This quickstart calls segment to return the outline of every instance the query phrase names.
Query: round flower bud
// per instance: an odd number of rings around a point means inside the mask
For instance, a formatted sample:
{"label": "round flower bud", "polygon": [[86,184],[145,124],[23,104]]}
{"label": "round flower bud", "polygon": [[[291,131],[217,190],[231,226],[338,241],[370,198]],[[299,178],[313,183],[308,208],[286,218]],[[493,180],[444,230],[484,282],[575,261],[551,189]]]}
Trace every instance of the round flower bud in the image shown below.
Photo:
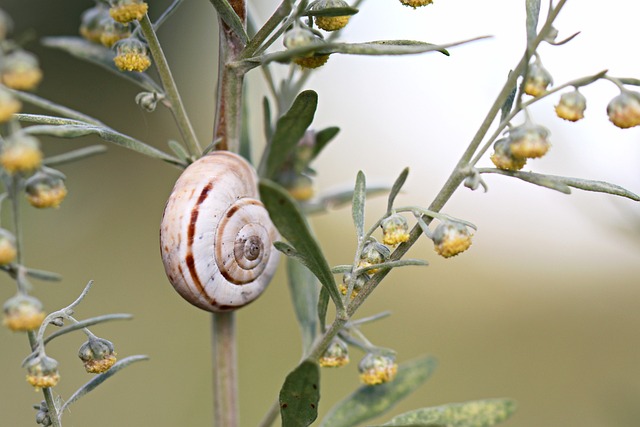
{"label": "round flower bud", "polygon": [[82,37],[91,42],[97,43],[101,43],[101,37],[103,30],[103,25],[107,20],[112,20],[109,14],[108,8],[102,3],[97,3],[95,6],[84,11],[81,16],[81,21],[79,29],[79,32]]}
{"label": "round flower bud", "polygon": [[[348,24],[351,15],[345,15],[343,16],[315,16],[315,22],[318,27],[326,31],[336,31],[342,29]],[[319,11],[327,9],[340,8],[348,8],[350,5],[343,0],[319,0],[312,8],[313,11]]]}
{"label": "round flower bud", "polygon": [[534,96],[538,96],[544,94],[549,86],[554,82],[551,75],[542,65],[539,61],[537,61],[530,65],[526,80],[524,83],[524,92],[529,95]]}
{"label": "round flower bud", "polygon": [[22,107],[21,102],[17,99],[6,89],[2,86],[0,86],[0,124],[6,122],[11,119],[12,115],[20,111]]}
{"label": "round flower bud", "polygon": [[391,246],[395,246],[400,243],[406,242],[409,238],[409,225],[405,217],[398,214],[394,214],[382,220],[381,225],[383,233],[383,244]]}
{"label": "round flower bud", "polygon": [[8,230],[0,228],[0,266],[5,266],[12,263],[15,259],[17,255],[16,243],[15,238]]}
{"label": "round flower bud", "polygon": [[6,39],[7,35],[12,31],[13,23],[9,15],[0,8],[0,42]]}
{"label": "round flower bud", "polygon": [[62,176],[51,172],[43,171],[39,171],[26,181],[25,189],[29,203],[36,208],[57,208],[66,196],[67,192]]}
{"label": "round flower bud", "polygon": [[[360,268],[383,263],[389,259],[391,253],[389,249],[372,238],[364,245],[358,266]],[[377,273],[380,269],[372,269],[367,272],[373,274]]]}
{"label": "round flower bud", "polygon": [[331,343],[327,349],[319,359],[319,365],[322,367],[340,367],[344,366],[349,363],[348,347],[345,342],[338,338],[334,338]]}
{"label": "round flower bud", "polygon": [[122,24],[112,19],[111,17],[107,16],[101,23],[102,30],[99,38],[99,42],[106,47],[111,47],[117,42],[124,39],[130,37],[131,33],[130,29],[128,24]]}
{"label": "round flower bud", "polygon": [[135,20],[141,20],[147,12],[148,8],[148,4],[141,0],[112,0],[109,12],[112,18],[116,21],[125,24]]}
{"label": "round flower bud", "polygon": [[491,160],[498,169],[516,171],[521,169],[525,166],[527,159],[525,158],[515,158],[512,154],[510,148],[510,140],[506,137],[495,142],[494,147],[494,152],[490,158]]}
{"label": "round flower bud", "polygon": [[[351,295],[351,299],[354,299],[358,294],[366,282],[369,280],[370,276],[366,274],[361,274],[356,277],[353,289]],[[346,273],[343,277],[342,283],[338,287],[338,288],[342,295],[347,295],[349,283],[352,277],[351,273]]]}
{"label": "round flower bud", "polygon": [[607,113],[611,122],[615,125],[623,129],[633,127],[640,124],[640,93],[634,91],[624,90],[623,92],[611,100],[607,107]]}
{"label": "round flower bud", "polygon": [[395,356],[391,354],[369,353],[360,361],[358,367],[361,382],[371,386],[389,382],[395,378],[398,367],[395,361]]}
{"label": "round flower bud", "polygon": [[58,363],[56,360],[45,355],[39,355],[28,361],[26,365],[27,373],[27,382],[33,386],[38,391],[42,388],[54,387],[58,383],[60,378],[57,367],[58,367]]}
{"label": "round flower bud", "polygon": [[400,1],[403,5],[411,7],[415,9],[415,8],[425,6],[433,3],[433,0],[400,0]]}
{"label": "round flower bud", "polygon": [[574,91],[566,93],[562,95],[558,104],[555,108],[557,116],[563,119],[574,122],[584,118],[584,112],[586,109],[586,98],[576,88]]}
{"label": "round flower bud", "polygon": [[472,242],[470,233],[464,224],[448,221],[446,221],[439,224],[434,231],[432,238],[435,251],[440,255],[446,258],[454,256],[466,250],[470,247]]}
{"label": "round flower bud", "polygon": [[6,301],[3,307],[3,325],[9,329],[16,332],[22,332],[35,330],[39,328],[46,316],[46,314],[43,310],[41,302],[36,298],[23,294],[19,294]]}
{"label": "round flower bud", "polygon": [[32,136],[21,133],[16,133],[5,140],[5,144],[2,147],[0,153],[0,164],[6,172],[10,174],[30,172],[40,167],[42,159],[42,153],[40,150],[38,140]]}
{"label": "round flower bud", "polygon": [[139,40],[134,38],[128,38],[120,41],[115,44],[116,51],[117,53],[114,59],[115,65],[122,71],[130,71],[143,72],[151,65],[151,61],[148,55],[146,45]]}
{"label": "round flower bud", "polygon": [[327,62],[329,58],[329,54],[321,54],[308,57],[296,58],[292,61],[298,65],[303,68],[309,69],[313,69],[318,68],[322,66]]}
{"label": "round flower bud", "polygon": [[38,407],[35,407],[38,411],[36,415],[36,423],[45,426],[51,426],[52,422],[46,402],[43,400]]}
{"label": "round flower bud", "polygon": [[549,132],[547,129],[539,125],[535,125],[528,123],[522,125],[514,128],[509,131],[509,146],[512,156],[520,159],[533,158],[538,158],[544,156],[551,146],[547,139]]}
{"label": "round flower bud", "polygon": [[[292,49],[304,47],[314,44],[321,44],[323,41],[311,31],[307,29],[299,27],[294,27],[293,29],[285,33],[283,41],[284,44],[287,49]],[[310,54],[292,59],[294,60],[292,61],[303,68],[313,69],[317,68],[325,64],[329,58],[329,54],[320,54],[310,53]]]}
{"label": "round flower bud", "polygon": [[91,337],[81,346],[78,353],[79,358],[83,361],[85,368],[88,373],[102,373],[111,368],[116,361],[116,355],[113,344],[109,341],[101,338]]}
{"label": "round flower bud", "polygon": [[39,66],[38,59],[34,54],[21,50],[17,50],[3,57],[1,72],[1,80],[4,85],[10,88],[18,90],[31,90],[35,88],[42,79],[42,72]]}
{"label": "round flower bud", "polygon": [[293,198],[299,201],[306,201],[312,198],[314,194],[313,181],[309,176],[303,175],[297,175],[292,182],[286,185],[286,189]]}

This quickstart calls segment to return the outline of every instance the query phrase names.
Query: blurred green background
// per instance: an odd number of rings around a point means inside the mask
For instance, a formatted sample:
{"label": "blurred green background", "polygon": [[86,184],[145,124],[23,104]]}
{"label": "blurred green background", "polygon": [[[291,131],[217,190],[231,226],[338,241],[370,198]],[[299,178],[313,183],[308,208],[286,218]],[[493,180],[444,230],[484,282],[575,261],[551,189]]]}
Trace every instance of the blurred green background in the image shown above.
{"label": "blurred green background", "polygon": [[[436,374],[414,395],[393,410],[398,413],[418,407],[489,397],[513,397],[520,407],[508,426],[636,426],[640,424],[640,280],[640,212],[633,202],[584,192],[568,196],[490,176],[488,194],[462,189],[444,210],[479,225],[471,251],[451,260],[438,259],[427,242],[416,245],[409,255],[430,260],[430,268],[395,270],[362,309],[361,317],[390,309],[394,316],[363,330],[375,344],[396,349],[400,362],[428,352],[440,360]],[[114,312],[133,313],[135,320],[97,326],[93,332],[114,342],[119,355],[148,354],[152,360],[130,367],[78,403],[65,416],[65,426],[108,425],[202,426],[211,424],[209,316],[182,301],[167,282],[158,253],[158,225],[165,201],[179,170],[112,145],[107,154],[60,168],[67,176],[68,198],[59,210],[39,211],[24,207],[26,264],[62,273],[63,283],[35,283],[35,293],[50,311],[72,302],[90,278],[97,283],[77,311],[78,318]],[[444,181],[522,49],[524,40],[524,2],[490,1],[496,16],[485,13],[486,2],[439,1],[425,10],[413,11],[394,2],[368,2],[344,33],[347,40],[410,38],[442,43],[489,33],[494,39],[452,50],[452,57],[430,55],[408,58],[334,57],[307,85],[321,94],[315,127],[338,125],[344,130],[317,163],[319,191],[351,183],[361,168],[373,183],[390,183],[405,165],[413,170],[399,204],[427,204]],[[100,118],[114,128],[165,150],[167,139],[179,137],[165,108],[148,115],[135,105],[136,88],[109,73],[38,45],[41,36],[76,34],[80,13],[93,3],[89,1],[3,0],[1,7],[14,16],[17,36],[33,37],[26,47],[39,55],[46,76],[37,94]],[[530,164],[536,171],[614,181],[639,192],[640,130],[621,131],[608,124],[603,110],[616,89],[606,85],[584,89],[590,103],[585,121],[570,125],[553,117],[551,98],[532,111],[535,119],[551,129],[555,146],[546,158]],[[240,393],[242,426],[256,425],[276,396],[284,376],[299,359],[300,339],[281,270],[264,296],[239,314]],[[590,21],[584,14],[596,2],[571,2],[557,24],[563,36],[582,30],[583,34],[565,48],[542,47],[543,60],[558,82],[611,67],[613,75],[640,76],[640,63],[618,42],[635,38],[635,26],[628,2],[612,1]],[[188,1],[158,33],[201,141],[211,140],[215,75],[216,19],[209,2]],[[35,411],[29,408],[42,398],[25,383],[20,363],[29,350],[24,336],[0,329],[0,426],[33,426]],[[332,265],[350,261],[355,247],[348,209],[339,209],[312,222]],[[89,379],[75,355],[84,337],[78,334],[55,341],[47,351],[61,363],[62,380],[56,389],[64,398]],[[323,371],[321,415],[358,385],[354,362],[344,369]],[[257,147],[262,143],[260,100],[265,91],[257,71],[248,80],[254,115],[250,118]],[[47,155],[99,142],[96,138],[68,140],[41,139]],[[0,301],[16,292],[9,277],[1,277]],[[367,217],[374,219],[385,209],[383,199],[370,202]],[[277,2],[269,1],[255,7],[262,21]],[[153,16],[169,2],[150,1]],[[285,66],[275,72],[286,76]]]}

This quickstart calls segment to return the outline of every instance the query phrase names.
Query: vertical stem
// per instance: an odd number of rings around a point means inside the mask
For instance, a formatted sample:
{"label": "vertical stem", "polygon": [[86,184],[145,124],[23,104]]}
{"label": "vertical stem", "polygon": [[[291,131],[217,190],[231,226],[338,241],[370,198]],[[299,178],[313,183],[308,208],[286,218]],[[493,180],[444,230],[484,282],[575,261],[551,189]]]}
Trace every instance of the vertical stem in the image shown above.
{"label": "vertical stem", "polygon": [[181,134],[191,154],[199,158],[202,151],[191,123],[188,117],[183,103],[169,67],[165,56],[148,15],[145,15],[140,22],[140,28],[148,44],[162,82],[165,91],[171,105],[171,109]]}
{"label": "vertical stem", "polygon": [[212,339],[214,382],[214,427],[237,427],[239,423],[239,417],[237,389],[237,355],[235,325],[235,312],[212,313]]}
{"label": "vertical stem", "polygon": [[[239,152],[240,144],[243,85],[244,75],[242,71],[231,68],[227,64],[236,60],[242,52],[245,46],[241,39],[219,18],[219,34],[218,81],[215,118],[214,125],[214,141],[218,150],[228,150],[236,153]],[[233,0],[229,2],[242,22],[246,24],[246,7],[245,0]]]}

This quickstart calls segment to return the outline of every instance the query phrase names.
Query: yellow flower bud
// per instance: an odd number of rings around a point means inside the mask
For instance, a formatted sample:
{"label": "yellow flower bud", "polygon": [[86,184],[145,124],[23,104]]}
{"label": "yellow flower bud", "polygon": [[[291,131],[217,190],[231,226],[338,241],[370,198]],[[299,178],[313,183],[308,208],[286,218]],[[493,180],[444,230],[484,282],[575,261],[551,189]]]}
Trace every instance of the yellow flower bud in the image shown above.
{"label": "yellow flower bud", "polygon": [[398,214],[394,214],[384,219],[381,223],[381,227],[383,231],[383,244],[391,246],[395,246],[400,243],[406,242],[409,238],[409,226],[406,218]]}
{"label": "yellow flower bud", "polygon": [[512,156],[520,159],[533,158],[538,158],[544,156],[551,146],[547,139],[549,132],[547,129],[539,125],[534,125],[530,123],[526,123],[522,125],[514,128],[509,131],[509,146]]}
{"label": "yellow flower bud", "polygon": [[319,365],[322,367],[340,367],[344,366],[349,363],[348,347],[341,339],[335,338],[331,343],[327,349],[319,359]]}
{"label": "yellow flower bud", "polygon": [[109,17],[102,21],[102,30],[99,38],[99,42],[106,47],[111,47],[117,42],[124,39],[130,37],[131,33],[127,24],[122,24]]}
{"label": "yellow flower bud", "polygon": [[27,173],[39,168],[42,160],[42,153],[39,147],[39,143],[37,139],[31,136],[20,133],[7,138],[0,152],[0,164],[8,174],[23,173]]}
{"label": "yellow flower bud", "polygon": [[151,61],[148,55],[146,46],[140,41],[134,38],[128,38],[120,41],[115,45],[117,54],[114,59],[115,65],[122,71],[130,71],[143,72],[151,65]]}
{"label": "yellow flower bud", "polygon": [[4,85],[12,89],[21,90],[31,90],[35,88],[42,79],[42,73],[36,56],[28,52],[21,50],[17,50],[3,57],[1,72],[1,80]]}
{"label": "yellow flower bud", "polygon": [[5,266],[10,264],[16,259],[17,253],[15,238],[10,232],[5,229],[0,229],[0,266]]}
{"label": "yellow flower bud", "polygon": [[22,107],[21,102],[17,99],[7,90],[4,87],[0,86],[0,124],[9,121],[14,114],[20,111]]}
{"label": "yellow flower bud", "polygon": [[534,96],[539,96],[545,93],[547,89],[553,82],[552,76],[542,65],[539,61],[537,61],[530,65],[525,83],[524,84],[524,92],[529,95]]}
{"label": "yellow flower bud", "polygon": [[400,1],[403,5],[411,7],[415,9],[415,8],[419,7],[426,6],[433,3],[433,0],[400,0]]}
{"label": "yellow flower bud", "polygon": [[84,11],[81,16],[81,21],[79,29],[79,32],[82,37],[91,42],[100,43],[104,27],[104,23],[112,20],[109,14],[108,8],[102,3],[97,3],[95,6]]}
{"label": "yellow flower bud", "polygon": [[113,366],[117,359],[113,344],[106,339],[91,337],[80,348],[78,354],[79,358],[83,361],[85,368],[88,373],[101,373],[105,372]]}
{"label": "yellow flower bud", "polygon": [[454,256],[468,249],[472,243],[471,236],[467,228],[464,224],[447,221],[438,225],[434,231],[432,238],[434,243],[434,250],[440,255],[446,258]]}
{"label": "yellow flower bud", "polygon": [[368,353],[360,362],[358,367],[360,374],[360,379],[363,384],[372,386],[389,382],[393,380],[396,376],[398,367],[395,362],[395,358],[392,354]]}
{"label": "yellow flower bud", "polygon": [[148,8],[148,4],[141,0],[112,0],[109,12],[112,18],[116,21],[125,24],[135,20],[141,20],[147,12]]}
{"label": "yellow flower bud", "polygon": [[19,294],[6,301],[3,307],[3,325],[12,331],[19,332],[32,331],[39,328],[47,314],[43,311],[41,302],[37,298],[21,294]]}
{"label": "yellow flower bud", "polygon": [[28,200],[31,205],[37,208],[57,208],[63,201],[67,193],[62,176],[51,172],[40,171],[29,178],[26,182],[25,188]]}
{"label": "yellow flower bud", "polygon": [[[342,16],[315,16],[315,22],[318,27],[326,31],[336,31],[342,29],[348,24],[351,15],[344,15]],[[337,8],[347,8],[350,6],[343,0],[319,0],[312,8],[313,11],[319,11]]]}
{"label": "yellow flower bud", "polygon": [[607,113],[611,122],[617,126],[624,129],[640,125],[640,93],[633,91],[626,90],[611,100],[607,107]]}
{"label": "yellow flower bud", "polygon": [[563,119],[574,122],[584,118],[584,112],[586,109],[586,98],[576,88],[574,91],[566,93],[562,95],[558,104],[555,108],[557,116]]}
{"label": "yellow flower bud", "polygon": [[525,158],[515,158],[510,151],[510,141],[508,138],[504,138],[497,141],[494,145],[494,152],[490,158],[491,160],[498,169],[515,171],[520,170],[525,166],[527,159]]}
{"label": "yellow flower bud", "polygon": [[59,382],[60,376],[57,369],[58,363],[56,360],[45,355],[40,356],[36,356],[28,362],[26,366],[28,374],[27,375],[27,381],[38,391],[42,388],[54,387]]}

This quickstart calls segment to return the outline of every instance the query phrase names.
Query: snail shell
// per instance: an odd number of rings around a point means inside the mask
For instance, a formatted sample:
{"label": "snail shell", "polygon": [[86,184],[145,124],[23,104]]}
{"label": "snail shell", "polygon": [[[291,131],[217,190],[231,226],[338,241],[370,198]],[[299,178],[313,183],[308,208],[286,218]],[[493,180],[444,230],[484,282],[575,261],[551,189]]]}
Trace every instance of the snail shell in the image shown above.
{"label": "snail shell", "polygon": [[205,156],[188,166],[177,181],[165,207],[160,230],[161,253],[166,273],[172,285],[180,295],[192,304],[207,311],[217,312],[234,310],[250,303],[262,293],[269,283],[277,267],[279,254],[272,244],[279,236],[263,204],[258,200],[257,175],[252,166],[240,156],[227,151],[217,151]]}

